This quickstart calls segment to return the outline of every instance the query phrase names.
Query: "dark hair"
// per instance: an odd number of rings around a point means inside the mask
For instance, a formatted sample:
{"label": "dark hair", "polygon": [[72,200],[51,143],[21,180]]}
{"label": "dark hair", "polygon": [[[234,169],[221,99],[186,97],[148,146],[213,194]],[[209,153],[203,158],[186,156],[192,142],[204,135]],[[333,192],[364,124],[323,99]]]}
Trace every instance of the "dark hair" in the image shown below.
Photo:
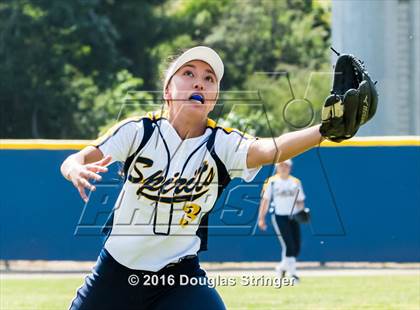
{"label": "dark hair", "polygon": [[185,49],[178,49],[177,53],[173,55],[168,56],[163,62],[164,68],[166,68],[162,71],[161,72],[160,80],[162,89],[163,89],[164,83],[169,70],[169,69],[182,54],[188,50],[188,49],[183,48]]}

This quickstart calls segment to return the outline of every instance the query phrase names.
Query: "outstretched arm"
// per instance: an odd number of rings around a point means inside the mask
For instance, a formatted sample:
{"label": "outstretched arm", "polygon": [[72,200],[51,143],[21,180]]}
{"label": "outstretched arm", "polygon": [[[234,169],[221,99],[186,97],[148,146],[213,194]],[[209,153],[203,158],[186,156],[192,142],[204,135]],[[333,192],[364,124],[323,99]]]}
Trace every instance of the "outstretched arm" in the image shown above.
{"label": "outstretched arm", "polygon": [[247,156],[247,168],[255,168],[264,165],[277,163],[296,156],[317,145],[323,140],[319,130],[320,125],[316,125],[308,128],[297,131],[284,134],[276,138],[265,138],[254,141],[249,148]]}
{"label": "outstretched arm", "polygon": [[97,173],[102,172],[106,172],[109,170],[105,167],[111,162],[111,156],[104,157],[101,151],[97,147],[89,146],[80,151],[67,157],[61,166],[61,174],[76,187],[82,199],[86,202],[88,198],[85,192],[85,188],[94,191],[96,187],[89,183],[89,179],[93,179],[97,181],[101,181],[101,176]]}

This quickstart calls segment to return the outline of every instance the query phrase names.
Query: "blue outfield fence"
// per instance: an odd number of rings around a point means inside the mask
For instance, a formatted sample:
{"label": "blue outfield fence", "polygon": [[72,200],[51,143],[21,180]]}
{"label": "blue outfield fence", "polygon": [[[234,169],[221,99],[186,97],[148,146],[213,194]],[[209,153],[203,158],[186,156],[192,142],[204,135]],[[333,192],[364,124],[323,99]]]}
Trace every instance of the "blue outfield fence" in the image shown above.
{"label": "blue outfield fence", "polygon": [[[310,150],[294,159],[293,175],[301,179],[307,199],[306,204],[312,211],[312,224],[302,226],[303,245],[300,260],[313,261],[381,261],[420,262],[420,141],[417,136],[408,140],[383,139],[379,141],[356,140],[339,147],[328,147],[332,144]],[[121,185],[114,165],[101,184],[97,184],[97,191],[92,194],[89,204],[85,207],[76,190],[61,176],[59,169],[63,159],[87,142],[16,141],[2,140],[0,147],[0,158],[3,169],[1,202],[0,259],[90,260],[95,260],[103,243],[100,231],[117,197]],[[209,250],[200,254],[203,261],[275,261],[280,259],[280,246],[271,224],[266,232],[260,232],[256,226],[262,184],[271,174],[273,166],[263,168],[252,183],[247,183],[235,178],[219,200],[210,217]]]}

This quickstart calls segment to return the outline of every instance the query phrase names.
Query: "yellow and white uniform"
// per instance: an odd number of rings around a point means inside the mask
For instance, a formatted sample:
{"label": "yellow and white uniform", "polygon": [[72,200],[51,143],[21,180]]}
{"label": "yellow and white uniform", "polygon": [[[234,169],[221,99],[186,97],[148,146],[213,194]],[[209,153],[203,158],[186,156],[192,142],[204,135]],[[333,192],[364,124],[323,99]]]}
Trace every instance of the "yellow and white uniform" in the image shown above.
{"label": "yellow and white uniform", "polygon": [[298,212],[297,208],[293,206],[295,202],[305,201],[305,195],[300,180],[290,175],[287,179],[281,179],[279,175],[275,175],[270,177],[265,185],[265,189],[263,197],[269,201],[271,201],[274,207],[274,211],[276,215],[289,215],[294,214]]}
{"label": "yellow and white uniform", "polygon": [[[208,215],[224,188],[233,177],[240,177],[249,183],[260,169],[247,169],[246,162],[248,149],[254,138],[246,135],[237,130],[217,126],[215,122],[208,118],[207,127],[203,135],[183,140],[165,117],[156,113],[134,120],[127,121],[117,126],[108,134],[98,139],[95,145],[102,151],[103,155],[111,155],[114,161],[123,162],[126,180],[116,203],[108,238],[104,248],[120,263],[129,268],[152,271],[157,271],[168,264],[176,261],[185,256],[194,255],[200,250],[206,250]],[[149,137],[144,141],[145,132]]]}

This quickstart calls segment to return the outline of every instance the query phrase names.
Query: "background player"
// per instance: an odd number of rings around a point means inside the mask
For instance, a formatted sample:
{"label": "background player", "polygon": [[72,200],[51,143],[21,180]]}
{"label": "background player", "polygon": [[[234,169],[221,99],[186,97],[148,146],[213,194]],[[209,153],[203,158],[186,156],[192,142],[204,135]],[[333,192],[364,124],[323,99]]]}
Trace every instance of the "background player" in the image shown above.
{"label": "background player", "polygon": [[300,180],[289,174],[292,166],[292,161],[289,159],[276,165],[276,174],[267,180],[262,191],[262,198],[259,211],[259,216],[258,225],[261,230],[267,230],[265,219],[270,203],[274,209],[271,217],[273,226],[279,239],[282,248],[281,263],[275,268],[280,277],[284,277],[286,272],[298,282],[299,278],[296,273],[296,259],[300,253],[301,243],[301,236],[299,223],[291,216],[304,209],[304,205],[305,195]]}

